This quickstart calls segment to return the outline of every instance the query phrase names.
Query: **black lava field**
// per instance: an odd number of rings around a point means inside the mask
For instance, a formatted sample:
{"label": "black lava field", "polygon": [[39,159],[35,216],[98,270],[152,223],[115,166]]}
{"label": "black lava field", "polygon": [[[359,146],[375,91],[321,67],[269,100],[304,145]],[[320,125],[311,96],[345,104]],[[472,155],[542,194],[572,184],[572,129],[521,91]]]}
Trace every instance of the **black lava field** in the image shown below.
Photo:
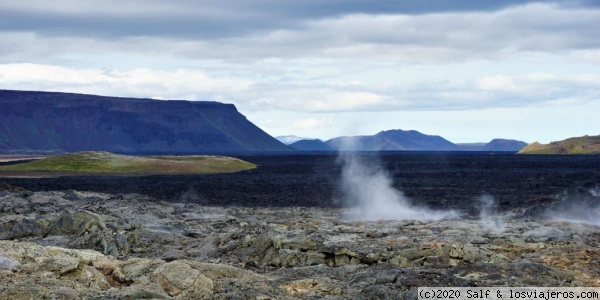
{"label": "black lava field", "polygon": [[[360,154],[369,165],[381,167],[392,178],[394,187],[404,193],[411,202],[437,209],[457,209],[464,212],[477,212],[477,198],[483,195],[492,195],[502,211],[525,209],[531,214],[562,201],[575,201],[584,196],[586,192],[600,187],[600,155],[592,156],[525,155],[478,153],[405,153]],[[285,155],[241,155],[235,156],[259,165],[258,169],[231,174],[127,177],[109,177],[105,176],[87,177],[35,178],[1,178],[2,181],[34,191],[65,190],[69,189],[110,193],[138,193],[169,201],[193,202],[206,205],[225,206],[256,206],[271,207],[294,206],[343,207],[341,184],[341,166],[335,154],[289,154]]]}

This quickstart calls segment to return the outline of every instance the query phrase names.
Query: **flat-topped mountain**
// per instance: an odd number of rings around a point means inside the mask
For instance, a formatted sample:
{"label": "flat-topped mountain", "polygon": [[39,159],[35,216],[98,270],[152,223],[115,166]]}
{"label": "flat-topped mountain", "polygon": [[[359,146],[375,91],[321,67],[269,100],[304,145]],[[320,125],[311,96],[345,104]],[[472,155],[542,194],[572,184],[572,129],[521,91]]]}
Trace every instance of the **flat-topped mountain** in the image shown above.
{"label": "flat-topped mountain", "polygon": [[25,151],[104,151],[124,153],[146,152],[169,153],[243,152],[254,151],[287,151],[291,149],[275,139],[256,126],[239,113],[234,105],[215,102],[170,100],[164,101],[149,99],[108,97],[91,95],[64,93],[0,90],[0,151],[20,150]]}
{"label": "flat-topped mountain", "polygon": [[555,141],[548,144],[541,144],[537,142],[530,144],[517,153],[520,154],[600,154],[600,135],[594,136],[587,136],[570,138],[560,141]]}
{"label": "flat-topped mountain", "polygon": [[332,148],[338,150],[371,151],[460,151],[459,147],[440,136],[423,134],[417,131],[413,130],[406,131],[402,130],[390,130],[381,132],[372,136],[348,136],[335,138],[327,141],[326,144]]}

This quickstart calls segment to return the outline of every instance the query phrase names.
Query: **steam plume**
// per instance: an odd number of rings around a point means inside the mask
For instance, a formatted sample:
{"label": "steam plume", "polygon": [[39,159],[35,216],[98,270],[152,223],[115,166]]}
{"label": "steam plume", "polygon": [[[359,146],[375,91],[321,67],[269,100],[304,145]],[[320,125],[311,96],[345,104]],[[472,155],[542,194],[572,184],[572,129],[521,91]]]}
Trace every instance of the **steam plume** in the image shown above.
{"label": "steam plume", "polygon": [[345,204],[351,206],[348,217],[361,220],[401,220],[405,219],[425,221],[430,221],[458,217],[457,213],[453,211],[436,211],[423,207],[418,207],[411,204],[401,191],[394,188],[389,175],[377,163],[366,164],[364,160],[358,154],[351,152],[340,152],[338,159],[342,166],[342,188],[344,195]]}
{"label": "steam plume", "polygon": [[497,204],[494,198],[490,195],[486,195],[479,196],[478,201],[480,206],[480,210],[479,217],[480,223],[483,229],[487,231],[503,231],[506,227],[506,223],[503,216],[499,215],[497,208]]}
{"label": "steam plume", "polygon": [[590,224],[593,225],[600,226],[600,186],[596,185],[594,188],[586,189],[578,188],[575,192],[567,193],[561,199],[561,203],[556,210],[547,213],[548,218],[555,221],[565,221]]}

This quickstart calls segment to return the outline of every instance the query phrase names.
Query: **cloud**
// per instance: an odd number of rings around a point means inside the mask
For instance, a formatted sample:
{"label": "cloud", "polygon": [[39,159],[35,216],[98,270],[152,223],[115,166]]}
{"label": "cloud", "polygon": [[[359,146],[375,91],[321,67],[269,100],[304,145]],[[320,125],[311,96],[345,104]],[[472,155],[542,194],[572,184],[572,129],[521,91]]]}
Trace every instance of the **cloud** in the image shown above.
{"label": "cloud", "polygon": [[423,1],[411,5],[397,1],[385,1],[370,8],[371,2],[361,6],[359,1],[352,1],[349,5],[331,6],[325,1],[305,1],[292,4],[269,1],[226,1],[208,4],[204,2],[181,2],[177,5],[166,5],[164,1],[130,1],[113,5],[92,1],[62,1],[63,5],[34,5],[36,1],[28,2],[8,0],[0,3],[0,9],[4,12],[0,30],[3,36],[9,35],[10,39],[0,50],[4,62],[43,57],[58,57],[71,53],[99,53],[114,52],[177,56],[193,59],[216,59],[233,62],[253,62],[271,58],[294,59],[309,57],[318,57],[334,59],[376,60],[399,63],[444,63],[478,59],[499,59],[521,52],[560,53],[566,51],[593,51],[600,48],[600,40],[591,38],[600,24],[600,10],[587,2],[574,2],[562,1],[516,5],[520,0],[501,4],[480,4],[494,1],[470,1],[467,6],[458,1],[437,2]]}
{"label": "cloud", "polygon": [[[600,40],[590,38],[600,26],[600,10],[589,1],[521,2],[511,1],[493,4],[482,1],[466,6],[464,1],[426,1],[412,2],[382,1],[368,5],[352,0],[337,8],[328,2],[314,0],[284,4],[270,0],[252,2],[229,0],[215,3],[181,2],[177,5],[166,5],[164,1],[134,0],[118,5],[109,5],[105,2],[63,0],[50,7],[30,2],[7,0],[0,3],[0,10],[7,13],[0,23],[3,41],[0,48],[0,85],[4,88],[50,90],[169,99],[207,99],[234,103],[245,111],[272,110],[323,112],[424,110],[465,110],[492,107],[519,107],[535,105],[578,104],[600,99],[597,71],[580,71],[575,67],[550,71],[496,72],[493,68],[517,57],[567,56],[581,62],[598,63]],[[466,61],[487,61],[488,72],[466,76],[458,65]],[[403,71],[406,66],[436,65],[423,75],[414,75]],[[177,59],[177,66],[158,68],[154,64]],[[447,75],[435,76],[443,67],[448,66]],[[147,58],[136,64],[138,57]]]}
{"label": "cloud", "polygon": [[[309,84],[299,84],[296,80],[267,82],[248,77],[245,72],[219,70],[217,72],[185,68],[166,71],[138,68],[129,70],[86,68],[71,68],[59,66],[35,64],[0,64],[0,87],[8,89],[40,90],[76,92],[118,96],[151,97],[162,99],[212,100],[236,104],[241,111],[288,111],[325,113],[359,111],[398,111],[465,110],[498,107],[524,107],[538,105],[546,106],[585,103],[600,100],[600,75],[591,73],[568,73],[564,74],[534,73],[519,75],[500,75],[477,77],[471,80],[439,80],[415,79],[410,82],[399,81],[377,84],[354,82],[345,84],[338,81],[320,81]],[[316,126],[322,118],[298,123],[299,127]]]}
{"label": "cloud", "polygon": [[[385,0],[374,2],[367,2],[359,0],[338,0],[324,1],[316,0],[285,2],[274,0],[247,1],[243,0],[227,0],[207,2],[189,1],[133,0],[124,1],[112,0],[55,0],[51,6],[43,0],[3,0],[0,4],[0,10],[4,12],[1,26],[12,30],[27,31],[35,30],[39,33],[62,34],[85,36],[109,36],[113,38],[137,36],[170,36],[198,38],[217,38],[245,35],[251,32],[271,31],[275,29],[293,29],[310,20],[324,19],[353,14],[419,14],[451,12],[491,11],[532,1],[509,0],[501,1],[475,1],[452,0],[438,1],[434,0],[404,1]],[[569,3],[572,1],[553,1],[557,3]]]}
{"label": "cloud", "polygon": [[309,119],[304,119],[296,121],[293,123],[292,128],[301,130],[306,129],[313,129],[331,126],[333,123],[333,118],[319,118],[321,119],[313,118],[307,118]]}
{"label": "cloud", "polygon": [[23,63],[25,64],[8,64],[0,65],[0,86],[7,89],[59,91],[95,94],[113,96],[153,97],[159,99],[215,100],[225,100],[227,95],[246,89],[251,83],[239,78],[232,79],[212,77],[200,71],[180,69],[171,71],[163,71],[140,68],[126,71],[87,68],[83,69],[70,68],[58,66]]}

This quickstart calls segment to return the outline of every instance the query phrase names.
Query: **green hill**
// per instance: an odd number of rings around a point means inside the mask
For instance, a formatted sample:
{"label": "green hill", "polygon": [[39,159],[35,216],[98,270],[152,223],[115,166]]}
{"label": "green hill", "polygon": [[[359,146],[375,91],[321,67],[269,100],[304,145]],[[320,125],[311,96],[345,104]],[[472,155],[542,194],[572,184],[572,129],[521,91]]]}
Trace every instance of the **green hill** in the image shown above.
{"label": "green hill", "polygon": [[520,154],[600,154],[600,135],[594,136],[586,136],[580,137],[575,137],[560,141],[555,141],[548,144],[541,144],[537,142],[528,145],[517,153]]}
{"label": "green hill", "polygon": [[225,173],[254,169],[256,165],[232,157],[216,156],[134,156],[122,155],[105,152],[79,152],[75,153],[53,156],[29,162],[11,165],[0,166],[0,176],[48,176],[71,175],[139,175],[172,174],[192,174]]}

